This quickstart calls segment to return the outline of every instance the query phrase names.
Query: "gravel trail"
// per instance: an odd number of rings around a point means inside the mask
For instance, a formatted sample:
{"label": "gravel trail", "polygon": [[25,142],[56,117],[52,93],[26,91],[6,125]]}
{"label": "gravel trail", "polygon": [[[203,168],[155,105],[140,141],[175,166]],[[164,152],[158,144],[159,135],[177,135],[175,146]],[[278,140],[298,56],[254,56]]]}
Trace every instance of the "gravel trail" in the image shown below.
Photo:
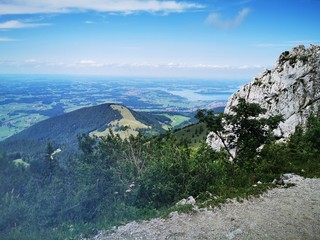
{"label": "gravel trail", "polygon": [[304,179],[298,176],[294,176],[288,181],[297,185],[289,188],[276,188],[268,191],[258,198],[247,200],[241,203],[233,201],[213,210],[200,209],[196,213],[190,214],[180,214],[174,213],[167,219],[153,219],[149,221],[144,221],[139,223],[133,222],[120,227],[112,233],[101,231],[93,240],[140,240],[188,239],[192,240],[197,239],[250,239],[254,240],[261,239],[291,239],[296,239],[313,240],[320,239],[320,179]]}

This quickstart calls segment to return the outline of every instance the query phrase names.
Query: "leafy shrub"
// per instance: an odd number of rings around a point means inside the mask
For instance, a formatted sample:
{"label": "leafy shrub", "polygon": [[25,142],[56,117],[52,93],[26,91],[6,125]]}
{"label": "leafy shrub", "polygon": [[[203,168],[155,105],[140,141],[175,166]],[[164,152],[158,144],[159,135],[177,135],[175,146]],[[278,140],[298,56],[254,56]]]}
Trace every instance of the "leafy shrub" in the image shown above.
{"label": "leafy shrub", "polygon": [[[215,206],[224,202],[230,198],[245,199],[252,195],[259,195],[269,187],[271,181],[282,173],[291,172],[313,177],[320,176],[320,160],[319,156],[320,142],[318,137],[320,132],[320,117],[316,115],[310,117],[306,130],[298,127],[287,143],[274,143],[272,138],[254,139],[254,144],[264,142],[265,146],[259,154],[253,154],[253,148],[245,145],[252,142],[245,142],[238,162],[230,162],[227,151],[215,152],[204,142],[197,148],[191,148],[185,143],[176,141],[170,132],[163,136],[147,139],[140,135],[124,140],[112,133],[107,138],[93,139],[86,136],[79,137],[79,144],[82,154],[69,160],[67,164],[62,166],[56,164],[53,169],[49,160],[42,156],[31,161],[29,169],[16,166],[4,155],[0,153],[0,209],[2,209],[0,221],[0,239],[74,239],[81,234],[88,236],[96,233],[97,229],[125,223],[134,219],[144,219],[160,215],[169,211],[176,211],[175,202],[192,195],[204,206]],[[189,211],[192,206],[178,207],[182,211]],[[221,119],[213,118],[209,123],[216,124]],[[252,185],[258,181],[264,182],[256,186]]]}

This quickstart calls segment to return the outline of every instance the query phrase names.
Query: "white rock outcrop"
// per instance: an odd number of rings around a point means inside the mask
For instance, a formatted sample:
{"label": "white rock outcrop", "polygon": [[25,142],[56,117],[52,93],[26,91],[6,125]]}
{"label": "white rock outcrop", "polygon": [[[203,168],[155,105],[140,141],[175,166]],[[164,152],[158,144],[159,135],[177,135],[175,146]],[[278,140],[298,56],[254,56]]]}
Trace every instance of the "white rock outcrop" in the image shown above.
{"label": "white rock outcrop", "polygon": [[[278,128],[274,132],[278,138],[288,138],[295,130],[297,124],[305,125],[309,115],[318,110],[320,106],[320,46],[316,45],[311,45],[308,49],[301,45],[281,54],[275,66],[272,70],[266,70],[254,78],[253,81],[245,85],[237,92],[230,97],[225,110],[225,114],[232,114],[231,107],[237,105],[240,98],[244,98],[247,102],[256,103],[267,110],[265,116],[270,116],[279,114],[283,115],[284,121],[280,123]],[[207,142],[215,149],[220,149],[222,146],[220,141],[214,133],[208,134]]]}
{"label": "white rock outcrop", "polygon": [[190,196],[186,199],[183,199],[176,203],[176,206],[183,205],[194,205],[196,204],[196,200],[192,197],[194,196]]}

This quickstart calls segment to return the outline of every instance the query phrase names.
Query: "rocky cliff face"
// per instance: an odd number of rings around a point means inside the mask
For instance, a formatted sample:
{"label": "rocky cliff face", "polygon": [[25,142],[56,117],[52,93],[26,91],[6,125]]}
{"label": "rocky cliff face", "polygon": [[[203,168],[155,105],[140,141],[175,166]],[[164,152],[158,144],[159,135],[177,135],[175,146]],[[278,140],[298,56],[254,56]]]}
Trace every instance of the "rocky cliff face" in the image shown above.
{"label": "rocky cliff face", "polygon": [[[267,70],[256,76],[252,82],[244,86],[237,92],[232,95],[229,100],[225,109],[225,113],[232,114],[231,107],[237,105],[239,98],[245,98],[247,102],[257,103],[267,110],[266,116],[276,115],[280,114],[284,116],[284,120],[275,131],[277,138],[288,138],[295,130],[295,128],[298,124],[305,125],[308,116],[320,107],[320,46],[312,45],[308,48],[301,46],[296,47],[289,51],[283,52],[280,56],[275,67],[271,70]],[[221,147],[220,141],[211,133],[206,140],[215,150]]]}

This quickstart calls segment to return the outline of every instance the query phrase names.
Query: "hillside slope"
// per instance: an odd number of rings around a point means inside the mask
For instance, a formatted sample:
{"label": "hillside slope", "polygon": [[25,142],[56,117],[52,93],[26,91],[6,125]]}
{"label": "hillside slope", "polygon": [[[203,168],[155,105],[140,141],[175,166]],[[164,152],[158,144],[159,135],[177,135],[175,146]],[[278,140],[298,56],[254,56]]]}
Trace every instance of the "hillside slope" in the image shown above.
{"label": "hillside slope", "polygon": [[176,141],[181,141],[186,143],[190,146],[197,147],[201,142],[205,141],[209,131],[205,124],[203,123],[198,123],[194,124],[188,125],[180,129],[175,130],[173,133],[174,137],[178,140]]}
{"label": "hillside slope", "polygon": [[[98,133],[105,132],[105,134],[99,134],[102,135],[106,135],[111,127],[116,132],[120,131],[124,127],[129,127],[132,131],[128,133],[135,133],[140,130],[151,130],[157,133],[163,131],[159,122],[151,114],[145,113],[138,113],[121,105],[111,104],[104,104],[85,108],[84,108],[42,121],[19,133],[1,142],[0,143],[0,151],[13,152],[43,152],[47,143],[50,142],[56,147],[63,145],[65,145],[74,149],[77,147],[77,136],[83,134],[95,133],[99,137]],[[126,115],[122,113],[126,111]]]}

